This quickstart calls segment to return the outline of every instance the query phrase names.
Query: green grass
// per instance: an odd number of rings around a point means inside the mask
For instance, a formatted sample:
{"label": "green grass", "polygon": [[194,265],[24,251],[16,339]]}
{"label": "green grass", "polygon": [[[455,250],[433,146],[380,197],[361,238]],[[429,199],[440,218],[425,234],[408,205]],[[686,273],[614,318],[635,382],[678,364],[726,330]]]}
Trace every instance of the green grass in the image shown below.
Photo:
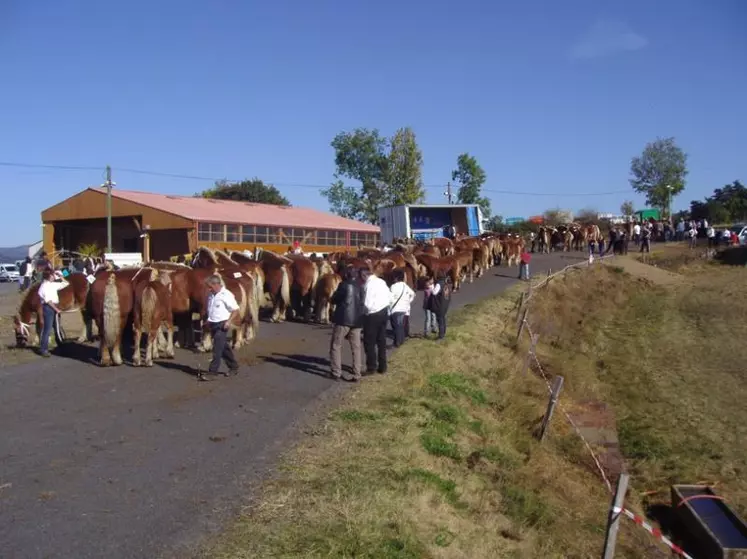
{"label": "green grass", "polygon": [[[524,372],[524,340],[515,353],[515,292],[453,314],[448,339],[442,345],[414,339],[397,352],[390,365],[393,374],[364,381],[330,417],[317,436],[306,439],[287,457],[282,473],[265,487],[259,503],[203,550],[206,558],[299,557],[424,557],[515,558],[599,556],[610,498],[589,460],[587,450],[559,413],[554,416],[549,437],[541,445],[532,435],[548,401],[544,382]],[[745,515],[747,458],[740,442],[747,439],[747,391],[744,380],[745,344],[736,343],[747,309],[743,290],[745,273],[721,267],[697,268],[685,282],[661,287],[605,265],[552,280],[548,289],[534,294],[530,316],[532,328],[541,335],[538,353],[548,372],[566,377],[560,404],[572,412],[582,410],[590,401],[606,402],[614,415],[619,440],[633,478],[627,505],[641,511],[644,505],[666,499],[669,483],[714,480],[740,514]],[[622,524],[616,557],[652,557],[652,539],[631,524]],[[653,490],[661,493],[642,499],[640,493]]]}

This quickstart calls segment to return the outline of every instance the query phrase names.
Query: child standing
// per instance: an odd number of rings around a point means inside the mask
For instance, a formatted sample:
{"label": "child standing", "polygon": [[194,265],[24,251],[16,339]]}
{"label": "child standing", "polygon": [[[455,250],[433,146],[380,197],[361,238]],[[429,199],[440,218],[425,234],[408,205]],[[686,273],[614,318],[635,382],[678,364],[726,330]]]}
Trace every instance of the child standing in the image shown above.
{"label": "child standing", "polygon": [[437,333],[437,327],[436,316],[431,307],[431,299],[434,295],[434,283],[432,278],[427,278],[424,289],[424,295],[423,306],[425,317],[423,334],[426,338],[429,332],[433,333]]}
{"label": "child standing", "polygon": [[531,254],[525,249],[527,248],[522,248],[522,252],[520,258],[519,279],[529,281],[529,265],[531,258]]}

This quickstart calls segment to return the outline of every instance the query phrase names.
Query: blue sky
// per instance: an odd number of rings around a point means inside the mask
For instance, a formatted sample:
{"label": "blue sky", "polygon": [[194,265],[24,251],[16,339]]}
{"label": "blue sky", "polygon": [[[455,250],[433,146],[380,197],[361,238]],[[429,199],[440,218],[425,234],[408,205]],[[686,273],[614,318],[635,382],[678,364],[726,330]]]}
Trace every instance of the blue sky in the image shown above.
{"label": "blue sky", "polygon": [[[39,211],[90,185],[101,183],[104,165],[210,177],[254,177],[275,182],[295,205],[328,208],[317,188],[283,186],[287,184],[328,185],[335,170],[330,142],[338,131],[373,126],[390,136],[399,126],[413,126],[424,155],[424,180],[427,185],[445,185],[461,151],[475,155],[488,174],[487,189],[544,195],[489,193],[496,214],[525,217],[555,207],[616,212],[625,198],[644,203],[639,196],[619,193],[592,197],[563,195],[627,190],[630,158],[657,136],[674,136],[691,158],[687,190],[674,203],[676,209],[735,179],[747,180],[747,39],[743,32],[747,19],[747,4],[738,0],[576,1],[477,2],[417,1],[220,1],[176,0],[108,2],[89,0],[0,1],[0,161],[101,167],[102,172],[0,167],[1,191],[19,201],[5,205],[0,227],[0,246],[32,242],[40,238]],[[189,194],[211,186],[210,182],[161,178],[114,171],[118,188]],[[442,188],[427,188],[429,202],[443,202]]]}

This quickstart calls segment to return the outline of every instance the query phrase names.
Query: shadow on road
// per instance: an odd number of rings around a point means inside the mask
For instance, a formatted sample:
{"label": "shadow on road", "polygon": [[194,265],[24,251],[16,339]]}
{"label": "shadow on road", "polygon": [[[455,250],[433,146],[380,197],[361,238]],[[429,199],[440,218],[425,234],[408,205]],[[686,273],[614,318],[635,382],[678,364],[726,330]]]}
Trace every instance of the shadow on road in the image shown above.
{"label": "shadow on road", "polygon": [[[198,369],[192,366],[175,361],[171,360],[160,360],[153,360],[156,365],[165,369],[179,371],[193,377],[197,377]],[[204,369],[207,370],[207,364]],[[206,364],[210,362],[207,360]]]}
{"label": "shadow on road", "polygon": [[65,358],[75,360],[87,364],[98,365],[99,354],[98,356],[99,348],[98,344],[94,345],[88,345],[68,340],[55,348],[51,354]]}
{"label": "shadow on road", "polygon": [[266,362],[276,364],[280,366],[294,369],[303,372],[325,377],[329,375],[330,363],[328,359],[314,356],[294,354],[287,355],[275,353],[273,356],[260,356],[260,359]]}

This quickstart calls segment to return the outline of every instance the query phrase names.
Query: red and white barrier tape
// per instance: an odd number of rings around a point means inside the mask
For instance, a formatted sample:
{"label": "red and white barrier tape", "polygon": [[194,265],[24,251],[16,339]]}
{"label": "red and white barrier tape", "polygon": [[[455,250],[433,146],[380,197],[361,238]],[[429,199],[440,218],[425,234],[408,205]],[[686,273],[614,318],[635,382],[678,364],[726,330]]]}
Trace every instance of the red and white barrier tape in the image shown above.
{"label": "red and white barrier tape", "polygon": [[[590,454],[599,473],[609,492],[612,493],[612,486],[600,461],[590,444],[583,435],[579,428],[561,404],[558,402],[558,407],[581,440]],[[542,366],[535,352],[530,349],[529,353],[533,358],[538,368],[541,375],[547,386],[549,393],[552,394],[552,388],[549,379]],[[527,321],[525,319],[525,325],[531,338],[535,338]]]}
{"label": "red and white barrier tape", "polygon": [[618,515],[621,513],[646,530],[655,538],[663,543],[675,553],[686,559],[694,559],[691,555],[687,554],[684,550],[675,544],[669,539],[663,535],[661,531],[644,521],[643,517],[634,513],[625,508],[613,507],[613,514]]}

